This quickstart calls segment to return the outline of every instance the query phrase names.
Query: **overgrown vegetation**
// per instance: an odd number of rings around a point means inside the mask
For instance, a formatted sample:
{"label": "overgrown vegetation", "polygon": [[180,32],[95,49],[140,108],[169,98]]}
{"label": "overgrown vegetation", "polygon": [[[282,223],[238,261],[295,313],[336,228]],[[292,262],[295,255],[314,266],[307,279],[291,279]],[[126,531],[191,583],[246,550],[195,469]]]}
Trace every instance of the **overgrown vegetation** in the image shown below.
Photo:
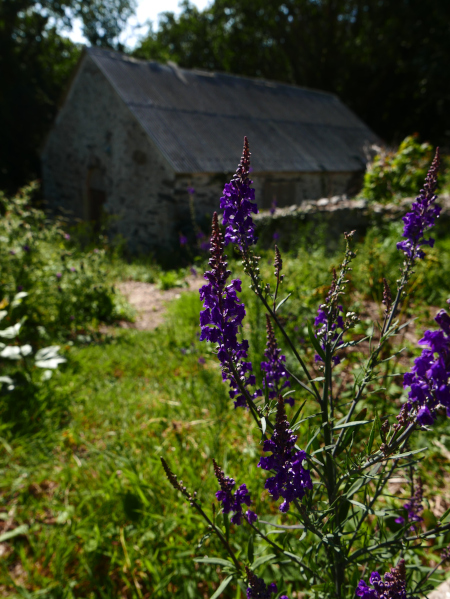
{"label": "overgrown vegetation", "polygon": [[[219,455],[223,464],[232,463],[236,480],[245,480],[254,496],[261,483],[261,471],[253,466],[260,452],[258,435],[242,434],[249,414],[230,412],[230,402],[216,359],[198,339],[198,294],[184,294],[171,305],[166,324],[150,333],[117,329],[84,345],[63,344],[66,361],[46,384],[36,389],[32,403],[39,412],[25,413],[10,401],[9,418],[15,422],[14,430],[4,424],[1,434],[0,546],[3,553],[0,568],[1,594],[12,597],[41,595],[53,598],[90,597],[144,597],[209,598],[221,581],[214,565],[194,564],[192,558],[203,554],[222,555],[220,546],[203,530],[197,517],[167,485],[159,463],[159,455],[168,455],[190,489],[197,490],[204,503],[215,501],[210,490],[216,488],[210,459]],[[301,343],[307,334],[306,321],[314,314],[328,287],[331,267],[339,262],[339,256],[327,254],[318,242],[305,245],[285,256],[286,292],[293,294],[280,313],[290,333]],[[449,235],[440,238],[417,271],[417,284],[401,309],[404,316],[421,314],[420,324],[411,324],[400,344],[408,349],[386,365],[386,375],[405,370],[429,317],[450,293]],[[358,248],[352,276],[351,307],[359,307],[364,315],[358,330],[362,336],[373,324],[374,299],[380,299],[383,272],[394,282],[401,257],[391,250],[400,234],[396,226],[383,230],[371,230]],[[428,500],[423,518],[430,527],[449,505],[448,463],[450,448],[450,426],[442,420],[436,426],[435,442],[420,467]],[[259,364],[264,350],[263,315],[252,291],[244,287],[242,294],[247,309],[246,332],[252,349],[251,360]],[[402,391],[395,377],[386,379],[389,387],[372,397],[384,414],[397,414]],[[69,251],[71,240],[63,239],[64,228],[54,231],[52,240],[37,240],[38,244],[49,243],[50,256]],[[431,539],[429,547],[416,558],[424,569],[436,563],[441,546]],[[388,507],[399,508],[408,496],[407,484],[400,482],[392,487]],[[248,552],[247,534],[239,528],[232,537],[236,553]],[[266,500],[262,520],[281,523],[277,506]],[[272,274],[273,252],[264,252],[261,262],[264,277]],[[280,576],[276,566],[266,564],[257,572],[272,581]],[[244,597],[239,588],[228,586],[222,597]],[[359,368],[360,354],[354,352],[347,357],[353,369]],[[42,312],[31,305],[38,296],[30,292],[27,300],[37,316]],[[302,352],[309,365],[315,360],[311,350]],[[142,279],[146,268],[143,262],[135,272]],[[303,391],[294,385],[296,400],[301,401]],[[344,385],[340,392],[343,399],[350,392]],[[59,272],[51,261],[48,270]],[[301,590],[293,578],[292,589]],[[232,269],[239,274],[238,262]],[[443,482],[436,491],[436,480]]]}
{"label": "overgrown vegetation", "polygon": [[43,339],[66,339],[81,329],[86,329],[100,322],[110,322],[125,315],[125,305],[114,291],[112,278],[109,273],[111,263],[104,247],[83,248],[72,240],[67,223],[63,219],[49,220],[44,211],[32,206],[32,197],[38,186],[33,184],[21,190],[13,199],[0,194],[0,207],[2,214],[0,221],[0,296],[6,304],[17,292],[26,292],[29,296],[28,300],[16,309],[16,318],[26,317],[26,329],[32,329]]}

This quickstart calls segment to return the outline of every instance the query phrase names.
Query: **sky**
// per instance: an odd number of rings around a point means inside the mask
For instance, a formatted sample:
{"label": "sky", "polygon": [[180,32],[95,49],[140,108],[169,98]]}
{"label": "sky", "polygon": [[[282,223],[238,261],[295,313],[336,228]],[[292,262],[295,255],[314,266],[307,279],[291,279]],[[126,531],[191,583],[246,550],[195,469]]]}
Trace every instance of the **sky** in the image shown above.
{"label": "sky", "polygon": [[[120,42],[132,49],[136,44],[139,38],[143,36],[148,30],[147,22],[152,21],[156,26],[158,19],[158,14],[164,12],[170,11],[176,13],[180,12],[178,5],[179,0],[137,0],[137,6],[136,15],[131,18],[126,29],[120,36]],[[72,31],[65,33],[71,40],[77,43],[86,43],[86,40],[82,34],[80,22],[75,22]],[[209,0],[191,0],[191,3],[195,5],[201,10],[210,4]]]}

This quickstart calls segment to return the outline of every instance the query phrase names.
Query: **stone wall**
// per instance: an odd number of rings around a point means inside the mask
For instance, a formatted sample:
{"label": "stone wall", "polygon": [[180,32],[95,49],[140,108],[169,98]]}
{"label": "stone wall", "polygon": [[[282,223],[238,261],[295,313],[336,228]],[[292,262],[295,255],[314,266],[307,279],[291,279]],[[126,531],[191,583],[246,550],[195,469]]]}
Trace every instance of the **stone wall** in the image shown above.
{"label": "stone wall", "polygon": [[[130,248],[135,251],[147,251],[157,244],[169,246],[172,242],[173,217],[176,199],[173,193],[175,173],[126,107],[98,68],[89,57],[85,55],[65,103],[58,116],[42,153],[42,167],[45,198],[53,210],[63,210],[82,220],[89,219],[89,185],[103,186],[106,198],[105,211],[111,216],[111,234],[119,233],[129,240]],[[95,179],[102,179],[101,184],[91,181]]]}
{"label": "stone wall", "polygon": [[[337,196],[330,198],[323,198],[316,201],[305,202],[300,206],[292,206],[276,210],[274,214],[262,209],[254,218],[256,223],[256,232],[263,247],[273,247],[275,242],[285,249],[298,244],[298,238],[305,235],[317,240],[323,241],[329,249],[335,250],[341,245],[344,232],[355,230],[355,240],[362,237],[370,226],[383,224],[393,221],[401,221],[402,216],[410,209],[413,198],[406,198],[398,204],[384,204],[370,203],[365,200],[349,199],[345,196]],[[448,231],[450,226],[450,196],[440,196],[437,202],[443,207],[435,229],[436,233]]]}
{"label": "stone wall", "polygon": [[[359,174],[351,173],[297,173],[267,174],[251,173],[258,205],[263,208],[269,208],[275,198],[278,207],[289,206],[289,212],[292,205],[302,209],[303,205],[308,206],[308,200],[321,199],[324,189],[331,195],[344,194],[358,182]],[[187,187],[195,188],[194,203],[195,211],[198,223],[203,226],[206,218],[211,218],[213,211],[219,211],[219,204],[224,186],[231,179],[233,173],[211,175],[205,174],[177,175],[174,187],[174,195],[177,208],[174,217],[176,221],[176,229],[186,234],[191,225]]]}

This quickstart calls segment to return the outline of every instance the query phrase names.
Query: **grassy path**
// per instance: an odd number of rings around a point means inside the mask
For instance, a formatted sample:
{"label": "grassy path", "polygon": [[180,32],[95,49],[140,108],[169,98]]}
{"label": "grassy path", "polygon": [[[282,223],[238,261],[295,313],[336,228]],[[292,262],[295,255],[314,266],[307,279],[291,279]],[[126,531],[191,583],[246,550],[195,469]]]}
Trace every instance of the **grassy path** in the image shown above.
{"label": "grassy path", "polygon": [[[193,555],[203,529],[189,509],[167,484],[159,462],[161,453],[167,457],[191,488],[214,489],[210,457],[228,453],[233,462],[248,468],[249,458],[258,451],[250,439],[247,454],[242,455],[228,439],[236,439],[238,422],[229,411],[227,395],[214,361],[203,362],[202,347],[194,340],[198,311],[198,297],[186,296],[183,306],[184,320],[181,326],[175,310],[171,324],[151,332],[119,331],[105,343],[70,349],[68,366],[52,382],[48,394],[51,398],[38,434],[30,431],[31,423],[16,421],[16,441],[0,446],[2,456],[0,533],[23,532],[1,544],[0,596],[28,596],[25,592],[39,591],[49,597],[166,597],[168,589],[176,597],[208,597],[212,587],[203,582],[206,570],[197,571],[188,556]],[[217,580],[217,575],[209,571],[207,580]],[[206,493],[207,504],[214,498]],[[240,413],[239,422],[248,417]],[[195,318],[189,319],[189,309]]]}

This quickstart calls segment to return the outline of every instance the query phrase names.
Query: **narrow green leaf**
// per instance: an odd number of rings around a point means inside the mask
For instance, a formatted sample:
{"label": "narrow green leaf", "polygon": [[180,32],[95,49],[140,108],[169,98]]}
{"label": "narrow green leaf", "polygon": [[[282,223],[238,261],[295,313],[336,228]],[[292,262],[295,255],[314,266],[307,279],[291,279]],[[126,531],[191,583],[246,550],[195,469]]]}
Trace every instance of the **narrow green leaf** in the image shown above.
{"label": "narrow green leaf", "polygon": [[229,584],[233,578],[233,576],[229,576],[225,579],[224,579],[213,595],[212,595],[210,599],[215,599],[220,596],[225,589]]}
{"label": "narrow green leaf", "polygon": [[367,447],[367,454],[370,455],[371,453],[375,437],[375,431],[377,415],[376,414],[369,436]]}
{"label": "narrow green leaf", "polygon": [[303,529],[306,527],[303,525],[285,525],[275,524],[267,521],[261,520],[259,520],[259,522],[278,528],[282,529],[291,530]]}
{"label": "narrow green leaf", "polygon": [[307,323],[308,331],[310,339],[310,340],[314,347],[318,355],[325,361],[325,354],[316,337],[312,328],[311,324],[308,320]]}
{"label": "narrow green leaf", "polygon": [[346,497],[349,498],[359,491],[362,487],[363,486],[369,482],[369,479],[365,479],[365,477],[361,477],[355,481],[349,489],[345,494]]}
{"label": "narrow green leaf", "polygon": [[292,294],[293,293],[289,293],[284,299],[280,301],[278,305],[276,307],[275,312],[277,312],[282,305],[287,301]]}
{"label": "narrow green leaf", "polygon": [[294,425],[302,410],[306,402],[306,400],[302,403],[291,421],[291,427]]}
{"label": "narrow green leaf", "polygon": [[373,512],[373,510],[369,508],[360,502],[356,501],[357,500],[348,499],[349,502],[357,507],[361,508],[362,510],[367,511],[372,514]]}
{"label": "narrow green leaf", "polygon": [[318,435],[321,429],[321,427],[318,427],[316,431],[309,441],[305,449],[305,452],[308,452],[309,447],[310,447]]}
{"label": "narrow green leaf", "polygon": [[293,426],[291,426],[291,428],[293,431],[297,430],[302,423],[321,415],[322,412],[318,412],[320,413],[313,414],[300,420]]}
{"label": "narrow green leaf", "polygon": [[421,448],[416,450],[410,451],[400,454],[399,454],[386,458],[390,460],[403,458],[415,454],[426,451],[428,449],[426,446],[425,448]]}
{"label": "narrow green leaf", "polygon": [[252,569],[254,570],[260,566],[261,565],[276,558],[276,554],[269,554],[260,557],[256,559],[252,565]]}
{"label": "narrow green leaf", "polygon": [[335,431],[341,429],[353,427],[358,427],[373,422],[373,420],[364,420],[362,421],[355,421],[339,425],[334,426],[332,430]]}
{"label": "narrow green leaf", "polygon": [[338,450],[337,455],[339,455],[344,451],[351,441],[355,431],[352,428],[348,428],[346,431],[344,436],[341,442],[338,447]]}
{"label": "narrow green leaf", "polygon": [[449,507],[439,519],[439,521],[444,522],[446,518],[450,513],[450,509]]}
{"label": "narrow green leaf", "polygon": [[261,427],[262,433],[264,436],[266,429],[266,421],[265,417],[261,417],[260,421],[261,423]]}
{"label": "narrow green leaf", "polygon": [[205,557],[203,558],[194,558],[194,561],[200,563],[207,563],[219,565],[229,567],[234,565],[229,561],[221,558],[209,557]]}

